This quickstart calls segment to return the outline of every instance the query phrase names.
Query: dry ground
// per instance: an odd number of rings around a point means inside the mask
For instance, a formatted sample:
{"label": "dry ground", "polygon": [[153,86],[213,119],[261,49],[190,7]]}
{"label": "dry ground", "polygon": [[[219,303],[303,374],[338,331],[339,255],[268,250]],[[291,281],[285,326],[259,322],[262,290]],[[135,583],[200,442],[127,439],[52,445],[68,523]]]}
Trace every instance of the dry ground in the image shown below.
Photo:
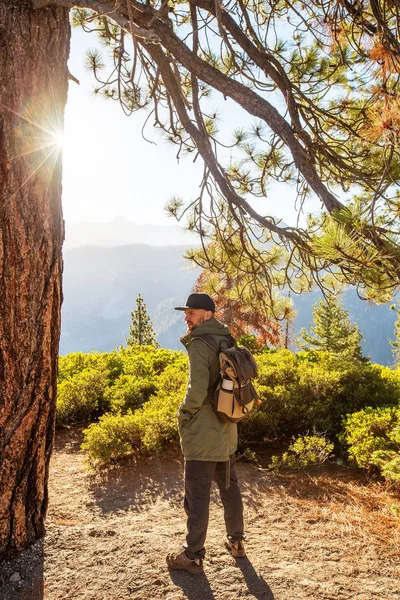
{"label": "dry ground", "polygon": [[223,548],[224,530],[222,513],[216,492],[213,496],[204,575],[168,571],[165,561],[167,551],[179,549],[185,534],[185,517],[182,507],[182,461],[177,454],[164,459],[140,460],[135,466],[132,462],[95,474],[84,471],[84,456],[80,450],[81,431],[58,432],[51,466],[50,485],[50,504],[45,538],[11,561],[0,566],[0,600],[89,600],[154,600],[238,600],[242,599],[275,600],[400,600],[400,529],[399,524],[400,498],[386,492],[379,483],[367,484],[349,470],[341,469],[277,475],[242,462],[237,465],[243,491],[247,529],[247,558],[234,560]]}

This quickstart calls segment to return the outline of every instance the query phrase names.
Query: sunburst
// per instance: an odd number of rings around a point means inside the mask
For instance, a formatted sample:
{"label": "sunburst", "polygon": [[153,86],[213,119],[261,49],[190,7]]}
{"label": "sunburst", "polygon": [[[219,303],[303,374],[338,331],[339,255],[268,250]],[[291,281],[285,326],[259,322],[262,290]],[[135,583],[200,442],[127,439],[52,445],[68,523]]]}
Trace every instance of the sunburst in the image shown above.
{"label": "sunburst", "polygon": [[14,125],[13,138],[14,156],[8,156],[8,160],[11,166],[17,162],[24,161],[23,171],[25,175],[22,182],[12,195],[18,193],[38,172],[50,181],[60,157],[63,143],[63,128],[59,108],[53,99],[47,97],[42,101],[31,101],[19,112],[1,104],[1,108],[13,116]]}

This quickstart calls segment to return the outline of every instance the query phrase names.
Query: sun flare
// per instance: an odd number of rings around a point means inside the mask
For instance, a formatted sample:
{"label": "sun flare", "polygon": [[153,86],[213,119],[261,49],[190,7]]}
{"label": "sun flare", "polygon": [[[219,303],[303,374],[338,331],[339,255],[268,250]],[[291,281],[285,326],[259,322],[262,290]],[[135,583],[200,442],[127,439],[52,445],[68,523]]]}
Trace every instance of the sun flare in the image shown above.
{"label": "sun flare", "polygon": [[39,172],[50,181],[59,163],[60,154],[64,143],[63,121],[59,107],[52,101],[51,97],[47,97],[41,102],[31,101],[18,112],[10,107],[2,106],[15,118],[14,135],[14,154],[11,158],[12,161],[20,161],[26,168],[24,179],[19,188],[15,190],[14,194],[18,193],[27,183],[34,176]]}
{"label": "sun flare", "polygon": [[52,138],[53,144],[54,145],[61,149],[62,149],[65,143],[64,131],[58,130],[60,131],[55,131],[49,136]]}

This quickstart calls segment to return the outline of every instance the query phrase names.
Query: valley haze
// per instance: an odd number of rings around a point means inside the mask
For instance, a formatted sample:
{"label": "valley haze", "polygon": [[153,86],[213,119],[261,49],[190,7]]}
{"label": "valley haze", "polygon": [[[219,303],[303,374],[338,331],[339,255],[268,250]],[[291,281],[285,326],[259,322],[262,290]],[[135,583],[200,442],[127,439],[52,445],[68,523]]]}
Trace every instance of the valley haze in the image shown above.
{"label": "valley haze", "polygon": [[[182,303],[191,291],[201,269],[193,268],[182,256],[188,247],[197,245],[199,239],[176,225],[166,226],[142,225],[119,216],[107,223],[90,223],[66,224],[66,235],[64,247],[64,300],[62,310],[62,327],[59,354],[63,355],[73,352],[110,351],[124,344],[128,336],[132,312],[136,307],[136,299],[139,293],[143,296],[161,347],[173,349],[184,349],[178,340],[185,332],[182,314],[174,310],[174,306]],[[394,337],[395,312],[390,310],[388,304],[378,306],[359,300],[355,290],[349,289],[342,299],[352,321],[357,323],[365,338],[363,344],[364,352],[374,362],[392,366],[393,357],[388,339]],[[298,314],[293,327],[293,336],[303,327],[309,327],[312,320],[312,307],[321,294],[317,291],[293,297]]]}

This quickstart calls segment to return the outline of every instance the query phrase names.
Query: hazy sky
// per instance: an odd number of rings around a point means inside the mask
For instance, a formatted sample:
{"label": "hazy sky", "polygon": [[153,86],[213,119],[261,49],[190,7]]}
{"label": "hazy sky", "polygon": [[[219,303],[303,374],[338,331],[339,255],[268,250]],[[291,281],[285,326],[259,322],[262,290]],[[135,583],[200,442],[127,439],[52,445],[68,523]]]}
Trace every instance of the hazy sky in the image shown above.
{"label": "hazy sky", "polygon": [[[84,67],[85,52],[96,45],[95,35],[86,33],[80,29],[73,29],[69,67],[71,73],[80,81],[80,85],[70,81],[67,107],[65,115],[65,128],[63,146],[63,208],[65,221],[73,223],[84,221],[97,222],[109,221],[118,215],[137,222],[164,225],[177,224],[174,220],[166,216],[163,207],[171,196],[179,196],[187,200],[193,200],[197,195],[202,173],[202,163],[199,158],[194,165],[191,157],[182,157],[178,163],[176,157],[177,147],[167,144],[153,127],[147,125],[146,136],[157,144],[151,144],[142,139],[141,129],[148,113],[143,110],[127,118],[118,103],[95,96],[93,90],[95,83],[93,77]],[[257,202],[256,207],[264,214],[277,214],[290,224],[296,224],[290,191],[286,186],[270,194],[267,200]],[[236,127],[241,124],[238,115],[226,102],[220,106],[222,125]]]}
{"label": "hazy sky", "polygon": [[91,221],[95,222],[108,221],[118,214],[140,223],[175,224],[174,220],[165,216],[163,206],[171,195],[193,197],[201,175],[201,165],[182,159],[177,164],[175,148],[166,144],[150,126],[146,132],[157,145],[142,140],[141,129],[147,115],[143,110],[127,118],[117,102],[104,100],[93,93],[94,80],[84,67],[84,56],[87,49],[94,46],[94,34],[86,34],[80,29],[73,29],[69,67],[71,73],[80,81],[80,85],[70,81],[65,118],[65,125],[63,145],[63,212],[67,222]]}

